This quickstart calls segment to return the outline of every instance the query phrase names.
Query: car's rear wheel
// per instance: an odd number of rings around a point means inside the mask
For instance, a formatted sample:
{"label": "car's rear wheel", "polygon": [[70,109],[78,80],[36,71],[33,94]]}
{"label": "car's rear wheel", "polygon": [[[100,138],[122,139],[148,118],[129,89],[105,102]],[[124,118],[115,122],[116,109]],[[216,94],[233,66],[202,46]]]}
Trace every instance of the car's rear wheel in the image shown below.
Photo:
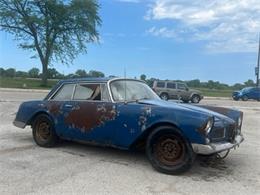
{"label": "car's rear wheel", "polygon": [[248,97],[245,95],[243,96],[242,97],[243,102],[244,101],[248,101]]}
{"label": "car's rear wheel", "polygon": [[166,93],[162,93],[160,96],[162,100],[166,100],[166,102],[169,98],[168,94]]}
{"label": "car's rear wheel", "polygon": [[179,174],[184,172],[188,170],[192,166],[194,158],[194,153],[189,143],[180,134],[178,129],[170,126],[163,126],[165,127],[160,127],[153,131],[149,136],[146,145],[146,150],[147,156],[153,167],[160,172],[168,174]]}
{"label": "car's rear wheel", "polygon": [[44,114],[39,114],[35,119],[32,126],[33,130],[33,137],[36,144],[42,147],[52,147],[56,145],[58,141],[58,137],[56,134],[53,123],[51,119],[48,115]]}
{"label": "car's rear wheel", "polygon": [[200,96],[198,95],[193,95],[191,99],[191,102],[194,103],[199,103],[200,101]]}

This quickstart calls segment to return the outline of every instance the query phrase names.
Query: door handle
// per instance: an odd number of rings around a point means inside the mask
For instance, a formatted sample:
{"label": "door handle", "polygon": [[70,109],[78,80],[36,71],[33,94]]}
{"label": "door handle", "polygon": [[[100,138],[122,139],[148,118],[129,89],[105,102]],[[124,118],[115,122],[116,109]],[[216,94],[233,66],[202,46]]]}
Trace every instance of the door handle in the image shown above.
{"label": "door handle", "polygon": [[70,104],[65,104],[65,108],[72,108],[74,106]]}

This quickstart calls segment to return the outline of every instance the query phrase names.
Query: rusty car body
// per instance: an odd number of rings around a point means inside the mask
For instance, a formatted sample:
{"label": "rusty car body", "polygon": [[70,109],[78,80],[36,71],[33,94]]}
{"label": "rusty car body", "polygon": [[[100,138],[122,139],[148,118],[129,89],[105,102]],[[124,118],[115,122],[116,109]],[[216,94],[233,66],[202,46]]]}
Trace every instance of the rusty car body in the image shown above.
{"label": "rusty car body", "polygon": [[144,148],[149,159],[153,167],[159,171],[170,174],[176,174],[181,173],[189,169],[192,165],[195,158],[196,154],[210,155],[229,150],[239,145],[244,139],[241,132],[243,113],[237,110],[225,108],[205,106],[200,106],[164,101],[159,98],[152,89],[147,86],[143,81],[131,79],[111,78],[88,78],[84,79],[75,79],[60,81],[43,100],[23,102],[20,106],[13,124],[18,127],[23,128],[27,125],[32,126],[34,140],[39,146],[46,147],[51,147],[55,145],[59,139],[78,141],[129,150],[140,148]]}

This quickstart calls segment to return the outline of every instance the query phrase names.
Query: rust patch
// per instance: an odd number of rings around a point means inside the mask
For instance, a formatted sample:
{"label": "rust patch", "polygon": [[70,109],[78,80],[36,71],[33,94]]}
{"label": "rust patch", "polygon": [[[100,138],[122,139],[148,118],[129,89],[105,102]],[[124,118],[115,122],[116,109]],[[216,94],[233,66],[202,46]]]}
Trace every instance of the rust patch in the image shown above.
{"label": "rust patch", "polygon": [[114,120],[117,115],[117,113],[114,105],[112,104],[107,105],[107,104],[86,103],[84,102],[85,103],[81,103],[76,106],[66,115],[64,120],[66,124],[67,124],[72,128],[77,128],[81,130],[82,132],[86,132],[90,131],[94,128],[104,125],[105,123],[109,121]]}
{"label": "rust patch", "polygon": [[150,118],[152,114],[152,110],[150,106],[146,106],[142,108],[142,111],[140,116],[139,119],[138,123],[141,128],[142,132],[143,131],[146,129],[147,123],[147,119],[149,116]]}
{"label": "rust patch", "polygon": [[57,102],[53,102],[53,103],[47,105],[47,110],[48,108],[49,112],[56,116],[60,114],[61,114],[61,107],[62,105],[61,104]]}

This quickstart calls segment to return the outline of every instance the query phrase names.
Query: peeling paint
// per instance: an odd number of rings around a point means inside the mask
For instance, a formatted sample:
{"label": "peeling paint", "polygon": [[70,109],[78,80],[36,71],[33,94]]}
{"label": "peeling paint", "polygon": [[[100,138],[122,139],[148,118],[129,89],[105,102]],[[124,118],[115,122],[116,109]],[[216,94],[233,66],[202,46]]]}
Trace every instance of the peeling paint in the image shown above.
{"label": "peeling paint", "polygon": [[141,128],[142,132],[143,131],[146,129],[147,125],[147,119],[152,116],[152,111],[151,106],[144,106],[142,109],[141,115],[140,115],[139,119],[138,124]]}
{"label": "peeling paint", "polygon": [[73,128],[77,128],[81,130],[80,131],[84,132],[88,132],[95,128],[103,125],[107,122],[115,119],[117,115],[116,109],[114,105],[110,104],[99,104],[86,102],[82,102],[74,106],[73,108],[64,118],[65,123],[69,125],[69,127]]}

